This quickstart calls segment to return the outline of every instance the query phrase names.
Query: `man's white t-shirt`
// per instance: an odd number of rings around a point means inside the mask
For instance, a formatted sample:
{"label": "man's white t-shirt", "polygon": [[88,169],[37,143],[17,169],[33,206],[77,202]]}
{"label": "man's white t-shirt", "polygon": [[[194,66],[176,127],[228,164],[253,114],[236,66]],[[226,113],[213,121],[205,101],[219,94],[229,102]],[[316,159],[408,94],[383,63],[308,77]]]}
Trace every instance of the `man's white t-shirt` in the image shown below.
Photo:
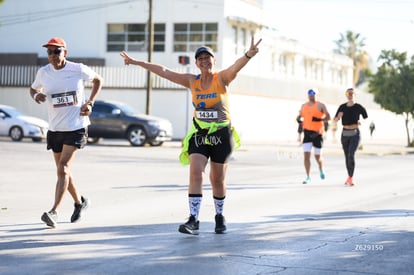
{"label": "man's white t-shirt", "polygon": [[84,81],[92,81],[96,74],[94,71],[84,64],[67,61],[63,69],[57,70],[50,64],[41,67],[38,71],[35,79],[31,86],[33,89],[40,90],[46,95],[48,104],[49,130],[54,131],[72,131],[87,127],[90,123],[89,116],[80,116],[80,107],[87,101],[84,90]]}

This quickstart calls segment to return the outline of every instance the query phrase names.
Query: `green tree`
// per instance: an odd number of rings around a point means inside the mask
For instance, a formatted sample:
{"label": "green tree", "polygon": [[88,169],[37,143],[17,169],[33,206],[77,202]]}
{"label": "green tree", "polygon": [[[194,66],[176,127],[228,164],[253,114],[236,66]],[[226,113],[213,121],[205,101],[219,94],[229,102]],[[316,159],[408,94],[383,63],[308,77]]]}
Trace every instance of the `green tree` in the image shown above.
{"label": "green tree", "polygon": [[371,76],[368,87],[370,93],[374,94],[374,101],[380,104],[384,108],[394,113],[403,115],[405,119],[405,124],[407,135],[407,146],[414,146],[410,141],[410,133],[408,125],[410,120],[414,115],[414,55],[409,64],[407,60],[407,52],[400,53],[394,50],[383,50],[380,55],[379,58],[380,65],[376,74]]}
{"label": "green tree", "polygon": [[337,47],[334,51],[336,53],[348,56],[353,60],[353,87],[356,87],[366,81],[366,76],[370,74],[369,67],[369,61],[370,59],[368,53],[364,50],[365,44],[365,38],[361,37],[361,34],[352,32],[348,30],[344,34],[340,32],[340,39],[334,41]]}

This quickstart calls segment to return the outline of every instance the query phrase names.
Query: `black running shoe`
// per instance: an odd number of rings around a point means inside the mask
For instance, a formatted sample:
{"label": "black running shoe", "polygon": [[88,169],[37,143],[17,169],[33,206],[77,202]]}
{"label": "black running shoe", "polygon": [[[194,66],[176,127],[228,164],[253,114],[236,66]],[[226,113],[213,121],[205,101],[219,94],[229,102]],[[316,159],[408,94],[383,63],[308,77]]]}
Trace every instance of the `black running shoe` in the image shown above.
{"label": "black running shoe", "polygon": [[182,233],[187,234],[198,235],[199,233],[199,221],[196,221],[195,217],[191,215],[186,223],[180,225],[178,231]]}
{"label": "black running shoe", "polygon": [[48,212],[44,212],[42,216],[41,215],[41,220],[46,223],[46,225],[51,227],[54,228],[55,228],[57,224],[58,216],[56,211],[50,211]]}
{"label": "black running shoe", "polygon": [[82,196],[81,199],[82,204],[74,204],[74,208],[75,208],[73,213],[71,217],[71,222],[73,223],[79,221],[81,217],[81,212],[86,209],[89,205],[90,203],[88,199]]}
{"label": "black running shoe", "polygon": [[216,222],[215,229],[215,233],[219,234],[223,234],[226,230],[226,224],[225,217],[221,214],[216,214],[215,217],[215,224]]}

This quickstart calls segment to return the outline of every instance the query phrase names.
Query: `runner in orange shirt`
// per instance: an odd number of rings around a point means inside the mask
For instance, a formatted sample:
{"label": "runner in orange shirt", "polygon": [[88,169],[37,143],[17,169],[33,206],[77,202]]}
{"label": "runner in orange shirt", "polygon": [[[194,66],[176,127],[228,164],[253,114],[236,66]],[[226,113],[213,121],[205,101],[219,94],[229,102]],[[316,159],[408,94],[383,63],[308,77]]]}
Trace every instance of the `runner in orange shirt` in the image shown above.
{"label": "runner in orange shirt", "polygon": [[298,119],[303,119],[303,127],[304,137],[303,139],[304,163],[306,174],[306,178],[303,182],[303,184],[307,184],[311,182],[310,171],[311,165],[310,158],[312,147],[315,147],[314,151],[315,159],[318,163],[321,179],[325,179],[325,173],[323,169],[323,159],[321,156],[321,150],[323,145],[324,123],[330,120],[330,115],[326,107],[323,103],[316,100],[318,89],[310,89],[308,92],[308,102],[303,104],[299,112]]}

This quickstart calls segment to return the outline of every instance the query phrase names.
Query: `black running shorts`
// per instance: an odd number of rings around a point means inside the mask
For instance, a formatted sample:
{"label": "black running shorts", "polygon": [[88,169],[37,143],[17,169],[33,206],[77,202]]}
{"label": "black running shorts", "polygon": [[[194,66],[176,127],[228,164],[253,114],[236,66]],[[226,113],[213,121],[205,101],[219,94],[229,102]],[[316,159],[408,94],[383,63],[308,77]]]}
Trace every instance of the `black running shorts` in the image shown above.
{"label": "black running shorts", "polygon": [[48,131],[47,136],[47,150],[52,149],[53,152],[58,153],[62,152],[63,145],[67,145],[74,146],[80,149],[86,145],[87,141],[87,128],[83,128],[73,131]]}
{"label": "black running shorts", "polygon": [[194,153],[198,153],[203,155],[208,158],[210,158],[212,162],[219,163],[224,163],[228,162],[230,156],[233,150],[234,143],[233,142],[231,130],[227,126],[209,135],[206,134],[206,131],[202,130],[197,132],[190,138],[189,143],[189,147],[188,152],[190,155]]}
{"label": "black running shorts", "polygon": [[303,143],[307,143],[312,142],[312,145],[316,148],[322,148],[323,144],[323,139],[322,135],[316,132],[307,130],[304,130],[304,136]]}

